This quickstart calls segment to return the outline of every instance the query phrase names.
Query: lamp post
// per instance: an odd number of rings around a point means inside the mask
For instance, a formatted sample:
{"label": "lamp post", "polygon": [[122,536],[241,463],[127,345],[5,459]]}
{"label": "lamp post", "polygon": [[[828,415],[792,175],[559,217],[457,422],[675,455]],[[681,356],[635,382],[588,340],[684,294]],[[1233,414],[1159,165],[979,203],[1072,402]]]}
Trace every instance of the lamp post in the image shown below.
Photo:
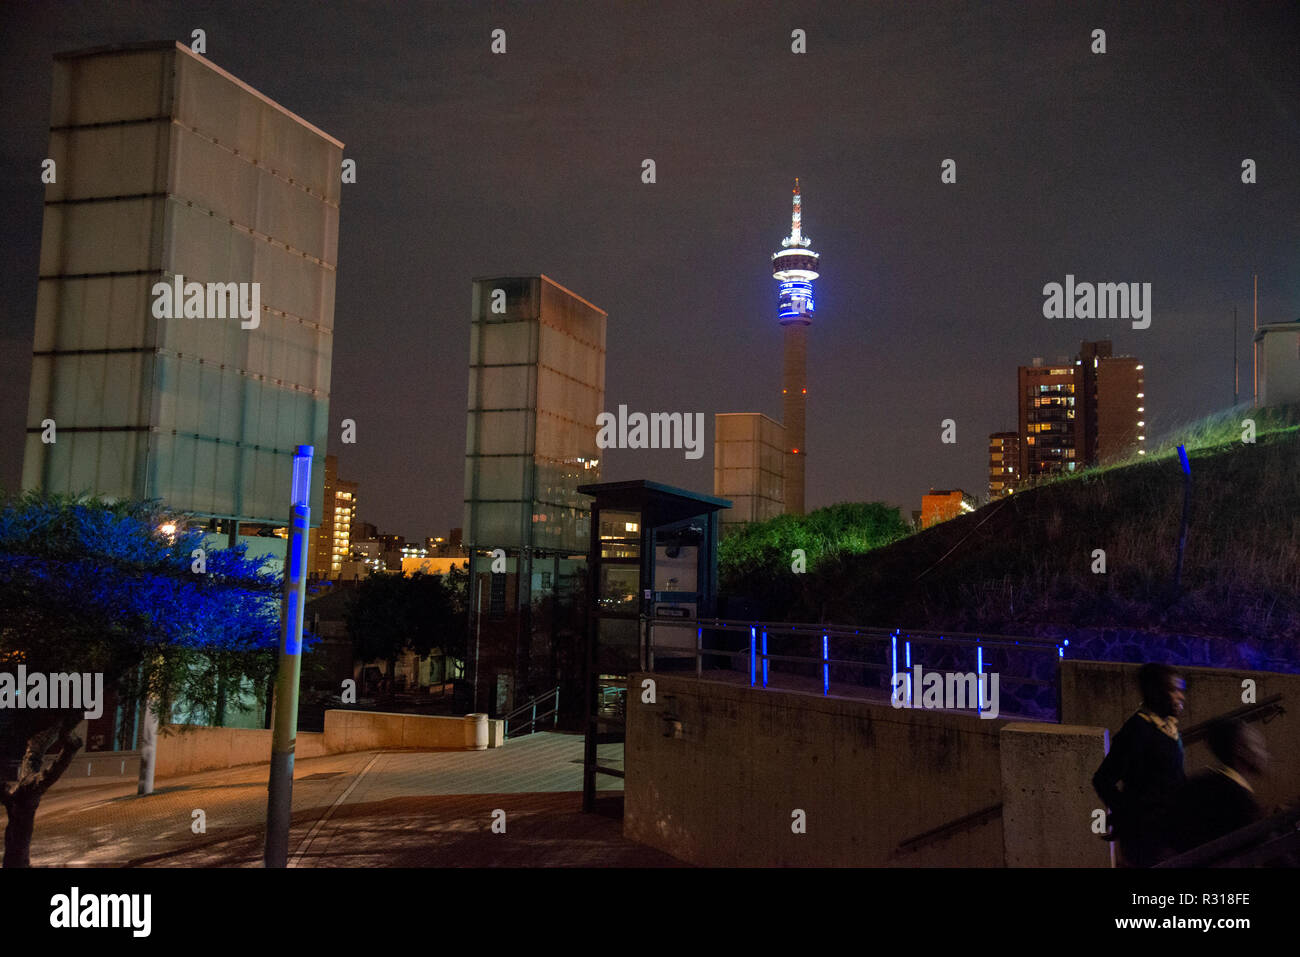
{"label": "lamp post", "polygon": [[306,549],[309,530],[312,446],[300,445],[294,455],[292,478],[292,511],[282,603],[282,630],[272,716],[273,737],[268,790],[267,827],[264,861],[266,867],[285,867],[287,863],[291,810],[295,740],[296,736],[304,604],[306,592]]}
{"label": "lamp post", "polygon": [[[142,687],[142,696],[137,745],[140,755],[137,796],[153,795],[155,784],[157,737],[160,718],[161,703],[150,695],[147,688]],[[167,540],[170,545],[175,543],[177,527],[175,521],[168,521],[158,526],[158,530]],[[142,683],[145,675],[145,670],[142,664],[137,673]],[[161,659],[154,659],[157,664]]]}

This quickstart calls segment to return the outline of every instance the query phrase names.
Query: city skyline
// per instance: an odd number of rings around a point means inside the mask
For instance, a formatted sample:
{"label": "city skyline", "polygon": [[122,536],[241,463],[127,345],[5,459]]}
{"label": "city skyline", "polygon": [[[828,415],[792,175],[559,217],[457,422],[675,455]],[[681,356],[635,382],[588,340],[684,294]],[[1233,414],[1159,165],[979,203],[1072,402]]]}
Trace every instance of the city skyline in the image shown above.
{"label": "city skyline", "polygon": [[[546,273],[610,311],[606,408],[730,413],[740,407],[780,419],[780,338],[772,331],[773,283],[754,267],[771,253],[771,225],[796,174],[833,263],[817,282],[821,317],[807,357],[817,413],[809,422],[808,507],[876,499],[909,511],[924,488],[986,488],[989,436],[1015,420],[1009,373],[1035,356],[1066,356],[1083,340],[1108,339],[1146,363],[1150,438],[1231,403],[1232,307],[1238,307],[1243,400],[1250,400],[1251,276],[1259,273],[1259,324],[1291,321],[1300,313],[1300,278],[1294,265],[1300,201],[1300,82],[1291,44],[1300,13],[1266,4],[1171,11],[1162,19],[1108,4],[980,11],[943,7],[921,18],[901,9],[753,4],[743,16],[670,4],[586,24],[576,9],[544,13],[519,5],[435,22],[400,9],[380,27],[358,10],[241,7],[196,16],[158,4],[45,21],[36,10],[7,7],[0,15],[0,43],[15,75],[3,110],[6,267],[0,277],[4,486],[17,488],[36,295],[53,54],[207,31],[207,58],[343,140],[358,177],[343,187],[330,437],[319,453],[338,455],[340,475],[360,484],[361,520],[412,538],[461,525],[469,290],[473,276]],[[1044,285],[1072,275],[1096,281],[1151,283],[1151,327],[1114,320],[1044,318]],[[612,449],[601,463],[605,481],[646,478],[704,492],[714,464],[669,450]],[[357,421],[357,444],[339,443],[341,419]],[[491,54],[490,31],[507,30],[507,53]],[[957,419],[957,444],[939,441],[943,419]],[[790,52],[793,29],[807,31],[807,54]],[[1091,53],[1091,32],[1106,29],[1107,53]],[[1242,183],[1242,160],[1254,160],[1258,182]],[[644,159],[655,159],[656,182],[642,183]],[[820,91],[806,100],[784,90],[804,84]],[[945,159],[954,159],[956,183],[943,183]]]}

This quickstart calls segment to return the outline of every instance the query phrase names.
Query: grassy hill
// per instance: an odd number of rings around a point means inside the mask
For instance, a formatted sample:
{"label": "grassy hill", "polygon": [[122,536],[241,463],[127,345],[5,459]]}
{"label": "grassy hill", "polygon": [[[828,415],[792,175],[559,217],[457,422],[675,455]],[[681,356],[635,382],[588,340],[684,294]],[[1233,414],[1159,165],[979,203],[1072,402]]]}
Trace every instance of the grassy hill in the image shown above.
{"label": "grassy hill", "polygon": [[[831,550],[799,577],[787,575],[786,588],[753,590],[753,576],[722,578],[730,587],[767,600],[767,615],[781,619],[1026,634],[1043,625],[1133,628],[1147,631],[1265,641],[1294,661],[1300,640],[1300,410],[1287,408],[1272,410],[1235,410],[1184,428],[1142,459],[1060,478],[921,532],[868,551]],[[1175,450],[1180,441],[1188,446],[1193,485],[1181,590],[1172,586],[1183,501],[1183,475]],[[1242,443],[1242,418],[1256,420],[1256,442]],[[1106,573],[1094,574],[1094,549],[1105,551]]]}

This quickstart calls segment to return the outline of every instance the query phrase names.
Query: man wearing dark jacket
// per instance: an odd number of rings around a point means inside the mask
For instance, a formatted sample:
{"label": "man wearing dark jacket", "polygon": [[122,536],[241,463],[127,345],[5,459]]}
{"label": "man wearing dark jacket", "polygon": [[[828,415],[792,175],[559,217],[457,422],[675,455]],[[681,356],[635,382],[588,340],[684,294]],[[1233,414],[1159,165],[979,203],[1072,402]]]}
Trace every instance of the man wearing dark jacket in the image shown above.
{"label": "man wearing dark jacket", "polygon": [[1184,752],[1177,723],[1185,702],[1185,682],[1176,670],[1166,665],[1148,663],[1139,668],[1138,679],[1144,702],[1115,735],[1110,750],[1092,779],[1095,791],[1111,809],[1112,831],[1119,844],[1121,867],[1150,867],[1169,854],[1169,818],[1175,798],[1185,783]]}
{"label": "man wearing dark jacket", "polygon": [[1262,734],[1255,728],[1236,720],[1223,719],[1213,722],[1208,729],[1207,744],[1220,764],[1191,778],[1178,796],[1174,818],[1173,845],[1179,852],[1190,850],[1244,827],[1258,819],[1261,814],[1251,781],[1262,774],[1267,763],[1267,753]]}

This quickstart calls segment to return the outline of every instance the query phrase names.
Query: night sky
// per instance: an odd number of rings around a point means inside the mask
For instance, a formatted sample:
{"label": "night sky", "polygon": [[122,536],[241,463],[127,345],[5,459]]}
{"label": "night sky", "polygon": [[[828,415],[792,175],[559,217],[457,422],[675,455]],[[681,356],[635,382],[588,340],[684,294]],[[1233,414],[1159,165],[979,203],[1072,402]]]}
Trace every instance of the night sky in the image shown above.
{"label": "night sky", "polygon": [[[1232,307],[1239,308],[1243,395],[1249,400],[1252,274],[1258,273],[1260,323],[1300,318],[1300,5],[1292,3],[548,3],[6,3],[0,7],[0,203],[0,485],[18,486],[28,394],[53,53],[108,44],[207,35],[207,58],[344,143],[359,182],[343,186],[330,417],[341,477],[360,481],[360,518],[413,539],[461,525],[471,278],[541,272],[609,312],[606,409],[705,413],[706,455],[688,462],[681,451],[607,451],[603,479],[648,478],[711,493],[714,412],[760,411],[780,420],[781,339],[769,259],[789,230],[792,179],[803,184],[804,228],[823,257],[809,344],[808,506],[878,499],[911,511],[930,486],[987,494],[987,433],[1016,428],[1016,366],[1075,354],[1082,339],[1107,338],[1145,363],[1148,438],[1232,404]],[[1044,319],[1042,287],[1071,273],[1080,281],[1152,283],[1153,323],[1140,332],[1121,320]],[[338,444],[341,419],[357,420],[358,444]],[[957,420],[957,445],[940,444],[940,421]],[[507,54],[490,53],[492,29],[507,31]],[[807,54],[790,53],[793,29],[807,31]],[[943,159],[957,161],[957,184],[940,183]],[[1258,183],[1241,183],[1242,159],[1256,160]],[[641,183],[642,159],[656,160],[657,183]],[[1095,28],[1106,30],[1106,54],[1089,52]]]}

